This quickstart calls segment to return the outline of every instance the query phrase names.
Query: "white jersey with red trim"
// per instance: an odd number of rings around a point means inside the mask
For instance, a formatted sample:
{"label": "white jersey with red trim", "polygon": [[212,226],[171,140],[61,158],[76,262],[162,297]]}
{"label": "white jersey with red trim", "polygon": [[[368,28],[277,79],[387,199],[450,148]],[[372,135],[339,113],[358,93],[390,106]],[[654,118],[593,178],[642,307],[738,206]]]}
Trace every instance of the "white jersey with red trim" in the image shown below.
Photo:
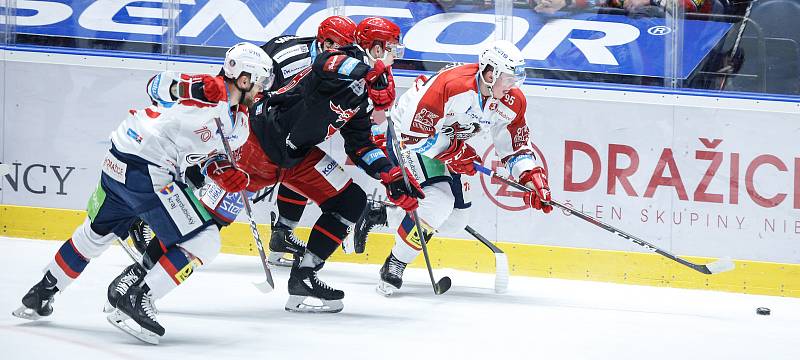
{"label": "white jersey with red trim", "polygon": [[171,103],[169,107],[151,106],[141,110],[130,110],[128,116],[111,135],[112,144],[118,151],[140,157],[171,172],[180,180],[183,176],[186,168],[200,164],[213,154],[226,153],[214,119],[220,117],[224,132],[233,150],[237,149],[245,143],[249,134],[249,118],[247,108],[242,105],[232,106],[202,103],[195,101]]}
{"label": "white jersey with red trim", "polygon": [[391,114],[407,147],[412,150],[432,158],[446,150],[453,138],[466,140],[480,134],[488,132],[492,139],[496,153],[513,176],[518,178],[522,172],[530,170],[539,165],[529,141],[529,129],[525,120],[526,98],[519,88],[512,88],[510,92],[501,99],[483,98],[478,89],[478,64],[466,64],[452,67],[441,71],[426,81],[419,79],[396,101]]}

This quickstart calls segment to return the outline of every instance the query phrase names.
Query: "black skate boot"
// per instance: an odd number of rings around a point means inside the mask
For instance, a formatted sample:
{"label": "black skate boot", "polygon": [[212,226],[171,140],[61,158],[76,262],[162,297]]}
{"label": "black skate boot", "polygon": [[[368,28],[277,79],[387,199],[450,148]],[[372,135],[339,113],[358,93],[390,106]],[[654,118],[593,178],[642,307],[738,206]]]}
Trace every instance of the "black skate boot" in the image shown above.
{"label": "black skate boot", "polygon": [[299,239],[295,235],[291,228],[279,222],[274,222],[272,226],[272,232],[269,244],[270,253],[267,261],[272,265],[288,267],[292,265],[292,260],[284,257],[284,254],[291,254],[296,258],[301,256],[305,251],[305,244]]}
{"label": "black skate boot", "polygon": [[150,226],[141,219],[136,219],[129,229],[129,236],[132,241],[135,248],[140,254],[144,254],[147,247],[154,237],[154,235],[150,228]]}
{"label": "black skate boot", "polygon": [[109,313],[116,309],[116,305],[119,298],[124,295],[131,286],[139,286],[144,280],[147,271],[138,263],[134,263],[123,270],[124,271],[109,284],[107,292],[107,302],[104,307],[104,312]]}
{"label": "black skate boot", "polygon": [[[340,312],[343,308],[343,304],[341,300],[344,296],[344,292],[333,288],[318,279],[317,272],[323,267],[324,263],[312,268],[310,267],[297,267],[300,261],[295,261],[288,282],[288,291],[290,295],[284,310],[296,312],[326,312],[331,313]],[[315,299],[319,304],[310,304],[303,301],[311,298]]]}
{"label": "black skate boot", "polygon": [[[158,344],[160,337],[164,335],[165,329],[158,323],[152,301],[152,297],[146,285],[144,287],[134,286],[129,287],[126,293],[119,297],[116,305],[117,309],[107,316],[107,320],[114,326],[144,342],[152,344]],[[139,331],[135,330],[127,320],[131,320],[139,325]]]}
{"label": "black skate boot", "polygon": [[355,224],[353,237],[354,243],[354,249],[355,253],[364,253],[368,234],[377,226],[388,226],[386,206],[382,202],[369,200],[359,219]]}
{"label": "black skate boot", "polygon": [[393,294],[395,290],[399,290],[401,287],[403,282],[402,277],[407,264],[397,259],[394,255],[390,253],[380,271],[380,276],[381,280],[375,290],[382,295],[389,296]]}
{"label": "black skate boot", "polygon": [[33,286],[22,299],[22,306],[12,312],[12,315],[27,320],[37,320],[43,317],[51,315],[53,311],[52,305],[54,301],[54,294],[59,291],[56,285],[57,280],[48,270],[40,282]]}

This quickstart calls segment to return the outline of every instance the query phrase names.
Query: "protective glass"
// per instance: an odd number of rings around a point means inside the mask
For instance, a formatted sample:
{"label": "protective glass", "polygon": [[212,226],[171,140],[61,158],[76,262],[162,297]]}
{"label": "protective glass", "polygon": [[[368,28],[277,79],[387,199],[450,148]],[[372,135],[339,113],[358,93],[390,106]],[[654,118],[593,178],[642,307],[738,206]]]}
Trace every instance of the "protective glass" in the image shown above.
{"label": "protective glass", "polygon": [[405,49],[405,47],[402,43],[398,43],[390,42],[386,44],[385,50],[393,53],[395,58],[403,58]]}

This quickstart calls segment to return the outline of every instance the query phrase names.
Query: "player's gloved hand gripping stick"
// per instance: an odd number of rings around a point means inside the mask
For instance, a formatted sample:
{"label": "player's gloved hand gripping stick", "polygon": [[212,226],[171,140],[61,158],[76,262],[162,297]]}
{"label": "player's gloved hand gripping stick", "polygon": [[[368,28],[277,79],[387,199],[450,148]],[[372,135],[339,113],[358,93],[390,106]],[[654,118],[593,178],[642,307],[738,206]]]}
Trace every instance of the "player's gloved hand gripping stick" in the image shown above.
{"label": "player's gloved hand gripping stick", "polygon": [[[668,258],[703,274],[715,274],[732,270],[736,267],[730,258],[724,258],[705,265],[696,264],[679,257],[659,248],[648,242],[605,223],[598,220],[591,216],[564,205],[554,200],[549,200],[549,204],[586,221],[628,240],[651,251]],[[488,176],[495,178],[508,185],[518,190],[526,192],[535,191],[537,189],[531,189],[508,178],[498,174],[476,162],[474,167],[480,172]]]}
{"label": "player's gloved hand gripping stick", "polygon": [[[440,295],[444,293],[450,288],[452,283],[450,278],[446,276],[442,278],[437,282],[434,277],[428,251],[424,231],[421,220],[418,216],[416,210],[406,212],[414,219],[417,235],[419,238],[430,279],[434,290],[435,294]],[[401,152],[401,143],[394,130],[394,124],[390,117],[387,116],[387,132],[388,140],[387,145],[392,145],[392,151],[396,156],[402,175],[405,186],[409,189],[413,188],[409,181],[409,176],[407,168]]]}

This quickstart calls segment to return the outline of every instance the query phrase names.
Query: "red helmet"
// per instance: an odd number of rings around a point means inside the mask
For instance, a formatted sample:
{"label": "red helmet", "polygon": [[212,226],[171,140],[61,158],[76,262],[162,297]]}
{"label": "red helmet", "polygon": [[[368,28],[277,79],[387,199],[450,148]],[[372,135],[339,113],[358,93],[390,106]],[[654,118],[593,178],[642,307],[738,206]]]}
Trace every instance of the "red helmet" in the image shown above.
{"label": "red helmet", "polygon": [[336,15],[337,16],[331,16],[322,21],[319,26],[316,39],[318,43],[323,44],[326,39],[331,39],[336,45],[343,46],[353,44],[355,41],[354,35],[356,30],[356,24],[350,19],[348,17]]}
{"label": "red helmet", "polygon": [[358,24],[355,35],[357,44],[361,46],[363,49],[368,50],[374,45],[376,41],[381,42],[381,46],[385,47],[387,42],[391,42],[396,44],[400,44],[400,29],[396,24],[389,20],[378,17],[367,17]]}

